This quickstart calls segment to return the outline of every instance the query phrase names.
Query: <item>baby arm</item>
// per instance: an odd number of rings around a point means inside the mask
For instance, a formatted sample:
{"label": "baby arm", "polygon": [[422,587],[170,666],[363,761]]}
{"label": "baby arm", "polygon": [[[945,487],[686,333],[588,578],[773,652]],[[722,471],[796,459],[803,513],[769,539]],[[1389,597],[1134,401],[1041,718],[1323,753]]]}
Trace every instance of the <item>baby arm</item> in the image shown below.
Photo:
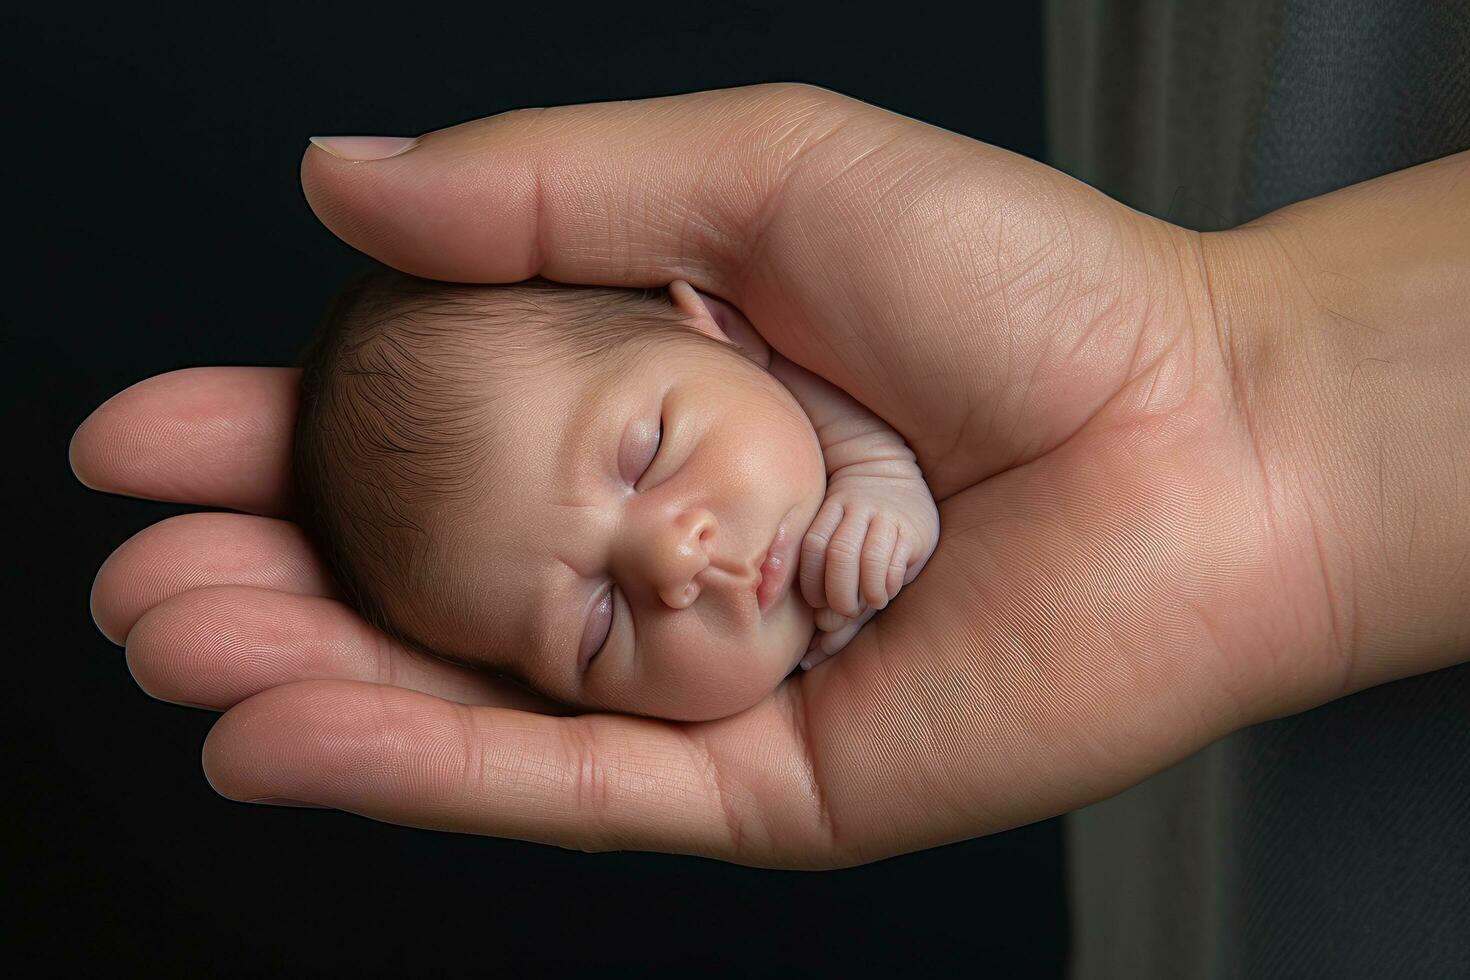
{"label": "baby arm", "polygon": [[799,581],[804,599],[814,608],[817,631],[800,666],[807,670],[840,651],[869,619],[920,573],[938,543],[939,523],[938,509],[910,448],[894,429],[841,389],[770,350],[769,371],[788,388],[810,418],[823,449],[828,478],[825,500],[804,538],[799,561]]}
{"label": "baby arm", "polygon": [[771,348],[738,309],[715,297],[699,293],[684,280],[675,280],[669,289],[677,304],[691,312],[702,307],[739,351],[783,383],[807,413],[823,450],[828,481],[824,502],[803,539],[798,574],[803,597],[815,610],[816,631],[801,666],[806,670],[843,649],[857,631],[923,569],[938,542],[938,510],[910,448],[894,429],[843,390],[790,361]]}

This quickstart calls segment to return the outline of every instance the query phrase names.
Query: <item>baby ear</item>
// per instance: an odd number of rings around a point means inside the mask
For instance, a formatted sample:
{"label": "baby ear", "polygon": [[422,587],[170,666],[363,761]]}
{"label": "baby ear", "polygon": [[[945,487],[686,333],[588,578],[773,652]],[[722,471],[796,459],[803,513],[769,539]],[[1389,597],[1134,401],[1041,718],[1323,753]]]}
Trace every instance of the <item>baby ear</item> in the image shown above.
{"label": "baby ear", "polygon": [[733,343],[724,331],[711,310],[693,287],[684,280],[674,280],[668,288],[671,299],[675,307],[695,326],[701,331],[720,341]]}
{"label": "baby ear", "polygon": [[728,343],[759,366],[769,368],[771,353],[769,346],[738,310],[721,300],[701,294],[684,280],[674,280],[668,288],[672,302],[697,328],[715,339]]}

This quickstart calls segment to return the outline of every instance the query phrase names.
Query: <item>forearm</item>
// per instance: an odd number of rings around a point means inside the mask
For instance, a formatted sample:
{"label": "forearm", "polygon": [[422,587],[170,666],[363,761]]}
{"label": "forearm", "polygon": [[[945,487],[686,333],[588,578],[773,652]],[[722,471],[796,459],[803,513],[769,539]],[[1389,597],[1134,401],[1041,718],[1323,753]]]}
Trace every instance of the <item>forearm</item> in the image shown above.
{"label": "forearm", "polygon": [[860,472],[866,475],[898,476],[922,478],[913,453],[900,435],[885,421],[844,391],[772,350],[769,371],[792,393],[811,421],[822,447],[829,479],[843,472]]}
{"label": "forearm", "polygon": [[1293,205],[1231,231],[1202,235],[1201,246],[1222,351],[1271,507],[1266,519],[1296,537],[1293,545],[1320,578],[1332,633],[1322,639],[1343,656],[1342,693],[1463,661],[1470,650],[1470,289],[1470,151]]}

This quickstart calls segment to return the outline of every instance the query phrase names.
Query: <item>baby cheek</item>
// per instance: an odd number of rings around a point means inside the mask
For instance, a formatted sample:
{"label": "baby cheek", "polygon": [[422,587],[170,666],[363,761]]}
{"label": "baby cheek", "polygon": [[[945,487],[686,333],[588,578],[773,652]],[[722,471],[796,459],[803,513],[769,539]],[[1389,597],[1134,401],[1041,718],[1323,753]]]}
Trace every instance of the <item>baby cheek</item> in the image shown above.
{"label": "baby cheek", "polygon": [[626,670],[604,675],[599,700],[607,710],[632,710],[675,720],[700,721],[730,716],[763,701],[784,681],[804,653],[814,628],[812,612],[793,590],[776,615],[750,629],[746,626],[714,623],[698,612],[698,603],[662,620],[658,629],[645,632]]}
{"label": "baby cheek", "polygon": [[804,484],[819,494],[825,492],[826,478],[825,455],[822,448],[821,441],[805,411],[796,405],[795,410],[799,417],[793,423],[786,455],[786,465],[790,468],[792,460],[802,460],[805,464],[801,479]]}
{"label": "baby cheek", "polygon": [[760,686],[770,650],[752,648],[769,646],[766,638],[729,630],[718,636],[705,635],[704,639],[663,651],[667,656],[660,659],[657,685],[664,701],[703,719],[725,716],[753,703],[751,691]]}

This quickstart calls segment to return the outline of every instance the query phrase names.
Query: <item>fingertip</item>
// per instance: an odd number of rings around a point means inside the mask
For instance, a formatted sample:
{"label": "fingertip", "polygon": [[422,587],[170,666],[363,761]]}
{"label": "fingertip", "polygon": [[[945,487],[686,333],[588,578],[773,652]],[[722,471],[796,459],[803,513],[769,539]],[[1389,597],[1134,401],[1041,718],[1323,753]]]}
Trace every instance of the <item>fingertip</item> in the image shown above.
{"label": "fingertip", "polygon": [[798,585],[803,599],[809,607],[818,611],[826,607],[825,595],[821,586],[821,579],[814,574],[809,568],[804,571],[798,573]]}
{"label": "fingertip", "polygon": [[[79,465],[78,447],[83,430],[87,428],[87,420],[83,420],[74,431],[69,441],[67,453],[69,468],[77,480],[89,489],[96,490],[96,486],[89,482],[84,472],[85,464]],[[89,414],[88,419],[92,418]]]}
{"label": "fingertip", "polygon": [[401,155],[419,145],[421,137],[371,136],[312,136],[308,138],[309,144],[322,150],[332,157],[354,163],[378,161]]}
{"label": "fingertip", "polygon": [[212,790],[223,798],[238,801],[244,795],[230,787],[229,768],[226,764],[227,749],[225,745],[228,741],[233,711],[227,711],[217,720],[206,735],[200,750],[200,764],[206,781]]}
{"label": "fingertip", "polygon": [[896,551],[887,571],[885,586],[889,601],[897,594],[905,583],[906,557],[903,552]]}

